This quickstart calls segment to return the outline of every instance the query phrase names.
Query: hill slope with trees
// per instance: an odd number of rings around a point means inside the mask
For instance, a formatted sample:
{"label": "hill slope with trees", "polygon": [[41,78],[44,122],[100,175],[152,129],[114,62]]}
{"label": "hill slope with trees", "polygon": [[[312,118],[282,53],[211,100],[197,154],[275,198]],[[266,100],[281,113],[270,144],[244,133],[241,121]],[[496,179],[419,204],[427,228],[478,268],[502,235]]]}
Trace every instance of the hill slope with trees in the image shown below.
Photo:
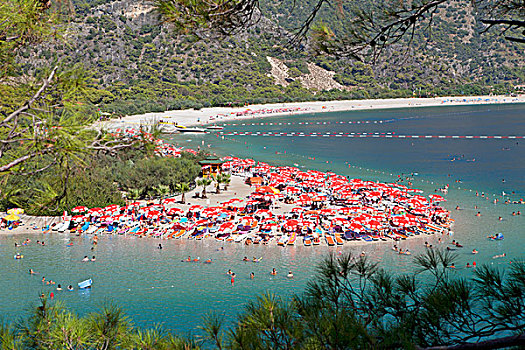
{"label": "hill slope with trees", "polygon": [[[246,32],[229,38],[197,40],[195,35],[177,35],[168,24],[163,24],[151,3],[138,0],[76,0],[60,11],[69,13],[71,19],[64,27],[66,42],[49,43],[36,48],[29,48],[19,56],[20,76],[32,74],[50,60],[56,59],[69,64],[82,64],[91,75],[89,101],[109,113],[126,114],[184,108],[316,100],[370,98],[498,93],[507,93],[525,80],[522,44],[506,42],[502,37],[490,33],[480,34],[481,27],[473,8],[464,8],[460,2],[448,2],[442,6],[434,17],[432,31],[417,34],[408,49],[402,45],[392,47],[377,61],[368,63],[316,54],[310,45],[291,47],[288,42],[291,30],[301,25],[310,12],[315,0],[303,1],[294,5],[292,0],[261,1],[262,19]],[[342,86],[342,89],[318,90],[303,83],[312,73],[311,64],[332,72],[334,82],[326,86]],[[337,33],[345,31],[345,21],[335,8],[325,7],[319,15],[320,23],[330,23],[330,29]],[[287,86],[276,84],[268,57],[280,60],[288,67]]]}

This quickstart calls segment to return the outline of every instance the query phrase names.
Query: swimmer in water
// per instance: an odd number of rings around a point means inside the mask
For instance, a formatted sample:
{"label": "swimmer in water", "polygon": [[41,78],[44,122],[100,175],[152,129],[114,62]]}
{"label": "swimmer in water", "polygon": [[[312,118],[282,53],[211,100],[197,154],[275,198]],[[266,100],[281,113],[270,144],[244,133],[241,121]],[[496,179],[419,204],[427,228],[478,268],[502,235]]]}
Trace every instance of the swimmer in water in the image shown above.
{"label": "swimmer in water", "polygon": [[243,261],[247,262],[248,261],[250,260],[246,257],[248,256],[245,256],[243,259]]}
{"label": "swimmer in water", "polygon": [[29,274],[33,275],[34,274],[38,274],[34,271],[35,270],[29,269]]}
{"label": "swimmer in water", "polygon": [[96,260],[95,256],[92,256],[91,261],[93,262],[97,261]]}
{"label": "swimmer in water", "polygon": [[72,285],[70,285],[67,287],[68,291],[73,291],[73,289]]}
{"label": "swimmer in water", "polygon": [[479,252],[475,249],[473,249],[472,254],[476,254]]}
{"label": "swimmer in water", "polygon": [[450,268],[455,268],[455,266],[453,262],[449,267]]}
{"label": "swimmer in water", "polygon": [[250,274],[250,279],[254,280],[252,279],[254,279],[254,274],[252,271]]}
{"label": "swimmer in water", "polygon": [[212,259],[206,259],[208,260],[205,261],[203,262],[209,264],[212,263]]}
{"label": "swimmer in water", "polygon": [[160,249],[163,249],[162,244],[159,243],[158,247],[156,248]]}
{"label": "swimmer in water", "polygon": [[270,273],[272,275],[276,275],[277,273],[276,269],[274,267]]}
{"label": "swimmer in water", "polygon": [[506,256],[506,253],[504,253],[502,254],[493,256],[493,259],[504,257]]}
{"label": "swimmer in water", "polygon": [[61,284],[58,284],[57,287],[56,291],[57,290],[58,291],[62,291]]}
{"label": "swimmer in water", "polygon": [[233,274],[230,268],[227,272],[228,275],[232,275]]}
{"label": "swimmer in water", "polygon": [[288,278],[293,278],[294,276],[292,272],[290,270],[289,273],[287,275]]}
{"label": "swimmer in water", "polygon": [[88,262],[89,260],[88,256],[86,256],[80,261],[84,262]]}

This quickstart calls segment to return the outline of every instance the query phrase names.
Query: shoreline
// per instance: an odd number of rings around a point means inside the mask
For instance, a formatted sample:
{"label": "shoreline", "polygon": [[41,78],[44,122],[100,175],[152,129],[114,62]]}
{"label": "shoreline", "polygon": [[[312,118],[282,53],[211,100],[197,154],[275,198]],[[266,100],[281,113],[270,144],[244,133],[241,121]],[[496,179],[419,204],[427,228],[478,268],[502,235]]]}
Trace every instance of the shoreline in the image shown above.
{"label": "shoreline", "polygon": [[117,128],[136,127],[140,125],[147,125],[160,120],[185,126],[199,126],[230,121],[239,121],[274,116],[289,116],[314,113],[339,112],[358,110],[376,110],[406,108],[453,106],[488,105],[525,103],[525,95],[520,95],[513,97],[502,95],[496,96],[475,96],[453,97],[418,98],[380,99],[329,101],[321,101],[267,104],[249,105],[241,107],[218,107],[204,108],[200,110],[174,110],[163,112],[154,112],[136,115],[126,116],[120,119],[114,119],[98,122],[95,125],[112,130]]}

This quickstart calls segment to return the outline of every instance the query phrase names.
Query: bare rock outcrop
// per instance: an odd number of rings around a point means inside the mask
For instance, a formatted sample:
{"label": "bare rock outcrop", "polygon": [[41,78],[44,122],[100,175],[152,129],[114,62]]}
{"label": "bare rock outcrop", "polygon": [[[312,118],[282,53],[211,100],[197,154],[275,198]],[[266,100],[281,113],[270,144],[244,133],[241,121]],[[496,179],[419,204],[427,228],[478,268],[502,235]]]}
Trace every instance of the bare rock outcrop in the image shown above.
{"label": "bare rock outcrop", "polygon": [[284,61],[272,57],[266,56],[271,66],[271,70],[269,76],[274,78],[277,85],[286,86],[292,81],[297,80],[301,82],[302,86],[308,89],[317,91],[338,89],[339,90],[346,90],[350,87],[346,87],[335,81],[333,77],[337,73],[326,70],[312,63],[307,64],[309,74],[303,74],[296,78],[291,78],[288,72],[289,70]]}

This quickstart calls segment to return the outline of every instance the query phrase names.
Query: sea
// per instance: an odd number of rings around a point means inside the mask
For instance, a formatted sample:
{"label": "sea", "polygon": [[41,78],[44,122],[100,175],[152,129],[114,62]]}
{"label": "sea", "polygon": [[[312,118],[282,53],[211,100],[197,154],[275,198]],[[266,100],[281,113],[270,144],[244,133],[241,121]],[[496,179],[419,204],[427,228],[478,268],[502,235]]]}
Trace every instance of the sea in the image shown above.
{"label": "sea", "polygon": [[[450,185],[443,206],[450,210],[455,223],[452,237],[425,236],[401,242],[401,248],[412,250],[412,256],[399,255],[392,248],[392,243],[346,244],[341,247],[305,247],[249,246],[183,239],[162,242],[164,249],[158,250],[158,240],[109,235],[102,237],[93,252],[88,237],[31,231],[26,235],[0,234],[0,317],[7,321],[16,322],[38,304],[39,295],[54,292],[55,298],[80,315],[85,315],[111,303],[121,306],[137,327],[152,327],[159,325],[171,332],[182,335],[199,334],[203,316],[210,312],[221,314],[227,324],[231,324],[248,303],[263,293],[274,293],[286,299],[303,292],[308,282],[315,279],[318,263],[331,254],[338,255],[349,251],[357,255],[363,251],[383,268],[398,274],[414,272],[413,256],[422,253],[426,242],[444,248],[454,238],[465,247],[456,249],[458,267],[452,272],[459,277],[471,277],[474,271],[465,267],[466,263],[488,264],[503,270],[513,261],[524,259],[524,233],[525,204],[511,204],[525,197],[525,138],[477,138],[477,136],[525,136],[525,105],[510,105],[449,106],[274,116],[240,121],[218,122],[225,129],[207,134],[166,135],[165,140],[188,148],[209,150],[220,156],[231,155],[250,158],[274,165],[288,165],[333,172],[354,178],[390,182],[402,179],[406,185],[410,177],[413,187],[422,189],[425,195],[436,193],[437,189]],[[89,278],[94,281],[91,290],[56,291],[56,286],[41,283],[43,277],[61,284],[63,288]],[[212,264],[182,262],[187,256],[214,259]],[[486,236],[501,232],[505,240],[493,241]],[[33,241],[31,245],[15,248],[26,237]],[[96,256],[96,262],[80,262],[85,255]],[[226,273],[230,268],[237,276],[233,285]],[[241,261],[245,257],[261,259],[257,263]],[[17,251],[25,256],[20,261],[12,258]],[[472,138],[450,138],[444,136],[476,136]],[[45,241],[45,246],[33,244],[36,240]],[[293,271],[294,279],[286,278],[288,271]],[[268,273],[274,268],[279,272],[274,276]],[[29,268],[39,273],[30,276]],[[403,135],[408,137],[395,137],[386,135]],[[473,256],[473,248],[480,252]],[[505,257],[493,258],[505,253]]]}

